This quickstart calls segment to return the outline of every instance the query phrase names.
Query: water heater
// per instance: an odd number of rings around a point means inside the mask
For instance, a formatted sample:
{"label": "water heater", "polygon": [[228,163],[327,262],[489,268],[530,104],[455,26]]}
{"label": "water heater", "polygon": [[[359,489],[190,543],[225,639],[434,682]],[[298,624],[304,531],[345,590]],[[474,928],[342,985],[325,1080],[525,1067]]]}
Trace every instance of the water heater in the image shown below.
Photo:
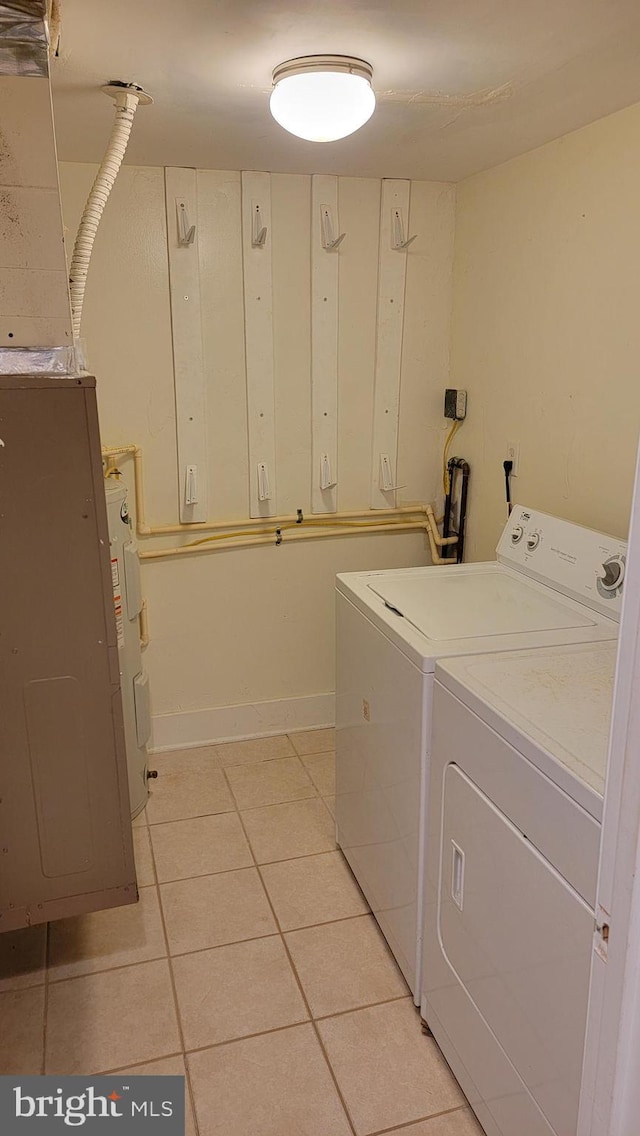
{"label": "water heater", "polygon": [[110,549],[110,561],[124,720],[131,814],[133,818],[145,807],[148,797],[148,771],[146,746],[150,735],[150,712],[148,680],[142,664],[139,619],[142,603],[140,569],[137,546],[133,533],[127,503],[127,489],[123,481],[109,477],[105,483]]}

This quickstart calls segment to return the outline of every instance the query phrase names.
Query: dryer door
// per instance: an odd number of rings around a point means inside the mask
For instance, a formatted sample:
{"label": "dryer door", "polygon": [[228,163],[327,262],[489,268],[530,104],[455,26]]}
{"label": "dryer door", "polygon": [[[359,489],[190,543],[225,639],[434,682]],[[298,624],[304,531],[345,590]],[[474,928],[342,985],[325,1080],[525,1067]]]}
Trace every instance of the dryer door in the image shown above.
{"label": "dryer door", "polygon": [[[438,1013],[503,1136],[543,1131],[546,1125],[530,1124],[533,1113],[539,1110],[556,1136],[572,1136],[576,1130],[589,982],[594,912],[527,840],[456,765],[449,765],[445,772],[438,911],[439,938],[443,954],[455,980],[447,1010],[447,991],[441,989]],[[501,1099],[493,1097],[478,1065],[477,1035],[471,1047],[470,1034],[456,1031],[455,1008],[462,990],[471,1003],[489,1048],[498,1045],[520,1080],[525,1092]]]}

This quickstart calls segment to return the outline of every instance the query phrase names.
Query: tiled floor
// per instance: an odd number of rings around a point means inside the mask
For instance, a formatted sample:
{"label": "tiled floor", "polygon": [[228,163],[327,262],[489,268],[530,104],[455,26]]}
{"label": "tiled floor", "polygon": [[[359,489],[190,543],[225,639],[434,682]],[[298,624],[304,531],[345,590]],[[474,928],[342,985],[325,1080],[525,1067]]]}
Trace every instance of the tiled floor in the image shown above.
{"label": "tiled floor", "polygon": [[398,1136],[476,1136],[481,1133],[433,1040],[421,1035],[418,1016],[403,980],[333,839],[334,762],[331,729],[155,756],[159,774],[146,815],[133,823],[140,903],[79,918],[0,937],[0,1073],[186,1073],[190,1099],[187,1136],[361,1136],[392,1132]]}

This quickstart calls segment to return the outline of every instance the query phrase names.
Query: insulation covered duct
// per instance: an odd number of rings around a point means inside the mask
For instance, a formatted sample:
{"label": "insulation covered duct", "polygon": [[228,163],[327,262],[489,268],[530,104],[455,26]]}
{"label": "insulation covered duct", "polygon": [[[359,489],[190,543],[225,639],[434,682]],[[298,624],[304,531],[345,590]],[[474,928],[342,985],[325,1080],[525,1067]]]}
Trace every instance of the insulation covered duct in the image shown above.
{"label": "insulation covered duct", "polygon": [[[77,369],[73,341],[49,76],[49,45],[45,0],[0,0],[0,214],[0,373],[68,373]],[[42,240],[43,232],[53,239]]]}
{"label": "insulation covered duct", "polygon": [[49,44],[45,18],[48,10],[45,0],[6,0],[0,4],[0,75],[48,78],[48,58]]}

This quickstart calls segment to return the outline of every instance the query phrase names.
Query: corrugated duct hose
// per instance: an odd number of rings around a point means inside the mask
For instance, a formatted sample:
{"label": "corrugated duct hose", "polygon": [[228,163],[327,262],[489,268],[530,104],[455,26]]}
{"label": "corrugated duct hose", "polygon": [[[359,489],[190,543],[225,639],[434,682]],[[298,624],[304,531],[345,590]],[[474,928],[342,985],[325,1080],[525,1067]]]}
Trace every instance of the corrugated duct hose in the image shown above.
{"label": "corrugated duct hose", "polygon": [[126,152],[135,113],[139,103],[148,104],[153,100],[140,88],[132,84],[119,84],[113,83],[102,89],[113,98],[116,104],[116,114],[106,152],[88,198],[75,240],[70,271],[70,289],[74,340],[79,338],[87,276],[94,243],[100,221]]}

